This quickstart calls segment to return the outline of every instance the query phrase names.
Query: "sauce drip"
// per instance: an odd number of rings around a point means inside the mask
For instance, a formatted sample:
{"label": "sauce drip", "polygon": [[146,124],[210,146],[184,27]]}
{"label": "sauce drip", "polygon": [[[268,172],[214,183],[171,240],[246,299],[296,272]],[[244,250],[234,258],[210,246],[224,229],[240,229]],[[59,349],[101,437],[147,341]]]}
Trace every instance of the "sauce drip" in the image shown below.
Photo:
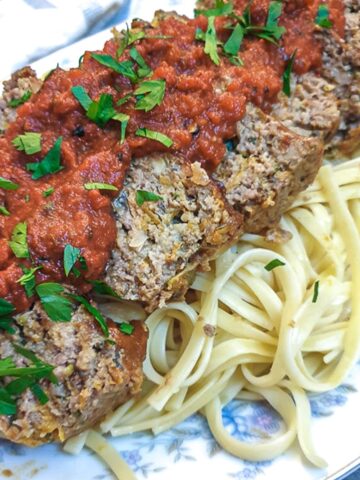
{"label": "sauce drip", "polygon": [[[222,55],[220,65],[215,65],[204,51],[204,42],[195,40],[196,29],[207,30],[208,20],[203,14],[193,20],[160,13],[152,25],[134,20],[132,28],[145,30],[147,37],[133,44],[152,70],[151,80],[162,79],[166,80],[166,94],[161,104],[148,113],[136,109],[134,96],[116,110],[130,116],[125,142],[120,144],[120,123],[110,120],[103,129],[87,118],[83,109],[71,91],[72,86],[82,85],[93,100],[98,100],[102,93],[113,95],[114,103],[137,88],[129,79],[100,64],[87,51],[80,67],[66,71],[58,68],[52,72],[40,91],[17,110],[17,116],[0,139],[1,176],[18,183],[21,187],[15,191],[0,190],[0,203],[10,211],[10,216],[0,216],[0,296],[13,303],[19,311],[27,309],[32,303],[18,281],[23,273],[20,266],[43,266],[36,274],[37,282],[51,281],[71,283],[82,293],[90,290],[89,280],[99,278],[104,271],[116,238],[116,227],[112,212],[111,201],[118,193],[84,189],[86,182],[99,182],[111,184],[121,189],[131,157],[171,151],[192,161],[200,161],[208,171],[214,170],[224,156],[226,149],[224,142],[236,136],[236,124],[244,115],[247,102],[251,101],[266,111],[270,109],[282,87],[282,74],[292,53],[297,50],[293,71],[299,74],[321,67],[321,45],[314,34],[318,0],[295,0],[284,3],[279,24],[288,29],[277,46],[257,37],[245,37],[239,54],[245,66],[235,66]],[[44,157],[59,136],[63,137],[61,152],[62,171],[33,181],[25,163],[39,161]],[[88,268],[79,279],[64,276],[63,253],[66,244],[80,248]],[[31,261],[16,258],[8,244],[14,228],[20,222],[26,222]],[[31,156],[17,151],[11,143],[14,138],[25,132],[39,132],[42,136],[42,152]],[[160,143],[134,134],[138,128],[145,128],[166,134],[174,142],[170,149]],[[251,9],[253,23],[263,25],[268,15],[269,0],[254,0]],[[338,33],[343,34],[343,6],[341,0],[330,0],[331,18]],[[228,18],[218,17],[215,22],[218,38],[224,42],[229,37]],[[119,41],[111,39],[100,53],[116,56]],[[244,0],[236,0],[235,9],[240,15],[248,2]],[[45,199],[43,191],[54,187],[54,193]],[[130,59],[128,48],[118,61]]]}

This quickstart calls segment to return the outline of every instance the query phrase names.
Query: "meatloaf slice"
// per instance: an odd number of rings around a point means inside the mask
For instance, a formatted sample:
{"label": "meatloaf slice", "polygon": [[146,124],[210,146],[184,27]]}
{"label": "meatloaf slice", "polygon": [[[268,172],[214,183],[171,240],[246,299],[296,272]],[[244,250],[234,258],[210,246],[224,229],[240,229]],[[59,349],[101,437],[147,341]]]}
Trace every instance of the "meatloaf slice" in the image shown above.
{"label": "meatloaf slice", "polygon": [[133,322],[135,329],[132,335],[124,335],[109,319],[109,327],[114,344],[107,341],[91,315],[81,307],[77,308],[70,323],[55,323],[50,320],[38,303],[32,310],[16,317],[16,333],[11,335],[3,332],[0,335],[0,358],[12,357],[18,367],[27,367],[30,361],[15,352],[13,344],[19,344],[36,354],[38,358],[55,367],[54,372],[60,382],[56,385],[42,379],[39,383],[49,398],[49,402],[42,406],[29,388],[17,400],[17,414],[12,416],[0,416],[0,435],[11,441],[33,446],[52,441],[63,441],[97,423],[107,413],[140,391],[143,378],[142,365],[146,349],[147,334],[143,322]]}
{"label": "meatloaf slice", "polygon": [[238,154],[230,152],[220,165],[213,176],[224,185],[227,199],[232,206],[244,216],[244,228],[246,232],[259,233],[276,226],[281,216],[296,194],[305,189],[314,179],[322,161],[322,142],[317,139],[302,137],[289,130],[271,116],[265,114],[257,108],[249,104],[244,118],[237,126],[239,141],[237,148]]}
{"label": "meatloaf slice", "polygon": [[309,72],[300,77],[293,75],[291,89],[291,96],[289,97],[282,93],[279,94],[278,103],[275,104],[272,110],[272,115],[278,119],[286,127],[300,135],[317,137],[328,143],[336,133],[340,124],[340,113],[337,96],[333,93],[335,86],[314,72]]}
{"label": "meatloaf slice", "polygon": [[360,4],[358,0],[345,0],[345,35],[344,39],[340,38],[332,29],[322,29],[318,34],[324,45],[323,54],[323,59],[322,74],[334,87],[333,92],[338,100],[341,114],[341,120],[338,131],[331,142],[327,145],[326,152],[335,154],[339,150],[343,153],[350,155],[360,146]]}
{"label": "meatloaf slice", "polygon": [[[189,287],[189,276],[199,264],[205,266],[210,258],[237,238],[242,232],[242,217],[228,205],[220,189],[198,163],[189,164],[176,157],[163,155],[134,160],[129,168],[122,193],[114,203],[114,208],[117,226],[117,244],[107,268],[105,280],[122,298],[144,302],[150,311],[170,298],[181,296]],[[142,205],[138,198],[139,191],[151,192],[159,197],[158,201],[145,201]]]}

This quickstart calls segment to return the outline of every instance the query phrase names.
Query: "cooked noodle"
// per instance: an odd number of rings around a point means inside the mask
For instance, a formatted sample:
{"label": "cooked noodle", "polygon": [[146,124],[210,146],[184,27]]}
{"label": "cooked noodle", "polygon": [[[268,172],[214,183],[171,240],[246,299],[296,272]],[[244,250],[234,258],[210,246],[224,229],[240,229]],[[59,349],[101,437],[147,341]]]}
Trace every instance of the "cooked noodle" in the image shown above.
{"label": "cooked noodle", "polygon": [[[360,290],[360,158],[334,167],[324,165],[313,185],[298,197],[281,221],[281,228],[291,233],[291,239],[283,243],[271,243],[258,235],[244,235],[239,243],[217,258],[208,273],[198,273],[192,286],[195,295],[192,302],[172,303],[152,313],[146,321],[149,331],[148,351],[144,369],[146,379],[142,395],[126,403],[102,422],[100,431],[117,436],[148,430],[157,434],[172,427],[197,411],[205,415],[215,439],[227,451],[246,460],[266,460],[281,454],[298,438],[301,449],[310,462],[319,467],[325,467],[326,463],[316,453],[310,434],[311,414],[308,393],[324,392],[341,384],[358,358],[360,346],[360,303],[356,295]],[[223,425],[221,410],[232,398],[266,399],[283,419],[287,429],[282,433],[253,445],[232,438]],[[84,443],[94,450],[101,449],[101,453],[119,479],[128,480],[135,478],[129,473],[125,473],[123,462],[114,459],[114,453],[98,433],[90,432],[87,438],[83,436],[67,445],[67,450],[75,451]],[[276,258],[285,264],[268,272],[264,267]],[[107,307],[116,316],[116,304]]]}

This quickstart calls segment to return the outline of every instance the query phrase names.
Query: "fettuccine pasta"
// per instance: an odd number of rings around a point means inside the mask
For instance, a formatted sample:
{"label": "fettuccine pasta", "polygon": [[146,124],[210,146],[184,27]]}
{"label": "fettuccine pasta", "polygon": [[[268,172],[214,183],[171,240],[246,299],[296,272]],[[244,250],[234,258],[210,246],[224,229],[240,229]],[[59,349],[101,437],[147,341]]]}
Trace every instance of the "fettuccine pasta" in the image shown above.
{"label": "fettuccine pasta", "polygon": [[[311,420],[309,394],[328,391],[342,383],[359,356],[360,340],[360,304],[357,294],[360,290],[360,158],[334,167],[327,165],[322,167],[313,185],[299,196],[281,221],[280,227],[284,232],[284,242],[275,243],[256,235],[244,235],[239,242],[212,262],[210,271],[197,273],[187,302],[172,303],[152,313],[146,320],[149,331],[149,343],[144,369],[146,379],[142,395],[128,402],[106,418],[99,427],[102,433],[117,436],[148,430],[156,434],[167,430],[196,412],[204,415],[217,442],[227,451],[241,458],[254,461],[269,459],[281,454],[297,439],[304,454],[310,462],[319,467],[325,467],[326,463],[317,453],[310,434]],[[265,399],[279,413],[287,427],[283,432],[256,444],[248,444],[232,437],[224,427],[221,412],[223,407],[234,398]],[[75,451],[84,443],[95,450],[99,448],[116,475],[123,480],[134,478],[110,449],[98,433],[91,432],[67,443],[67,451]],[[124,313],[117,314],[117,304],[105,306],[121,322]]]}

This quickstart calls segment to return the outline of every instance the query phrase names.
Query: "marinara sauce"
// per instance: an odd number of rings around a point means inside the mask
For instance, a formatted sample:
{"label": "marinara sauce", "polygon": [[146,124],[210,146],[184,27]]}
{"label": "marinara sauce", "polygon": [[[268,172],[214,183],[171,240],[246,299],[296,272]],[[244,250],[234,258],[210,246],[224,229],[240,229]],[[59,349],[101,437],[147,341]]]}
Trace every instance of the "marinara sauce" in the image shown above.
{"label": "marinara sauce", "polygon": [[[282,75],[291,55],[296,51],[294,71],[299,74],[321,67],[321,45],[314,35],[318,0],[294,0],[284,2],[279,24],[287,29],[277,46],[256,36],[245,36],[239,54],[244,65],[235,65],[219,51],[220,63],[216,65],[204,50],[204,41],[195,39],[198,31],[207,31],[208,17],[201,15],[194,19],[160,14],[152,24],[134,20],[132,27],[136,31],[144,31],[146,36],[132,45],[151,68],[152,74],[144,80],[166,80],[166,92],[161,104],[148,112],[136,108],[136,98],[132,95],[137,86],[124,76],[97,62],[87,51],[79,67],[66,72],[58,67],[48,77],[40,91],[17,110],[17,116],[0,139],[1,176],[19,184],[19,189],[10,191],[0,189],[0,203],[9,210],[11,216],[0,216],[0,297],[12,302],[19,312],[29,307],[33,300],[26,297],[24,289],[18,282],[23,273],[21,266],[42,266],[36,274],[37,282],[52,281],[73,284],[81,293],[90,290],[89,280],[99,278],[104,271],[116,239],[116,228],[110,201],[119,193],[100,190],[86,190],[83,184],[91,182],[107,183],[121,188],[131,157],[170,151],[191,161],[200,161],[208,171],[213,171],[225,155],[225,142],[236,136],[236,124],[244,115],[247,102],[251,101],[266,111],[270,109],[282,87]],[[129,116],[125,141],[120,142],[120,124],[112,119],[102,128],[89,119],[70,89],[75,86],[82,86],[94,101],[104,93],[111,94],[115,103],[130,93],[130,99],[115,109]],[[33,180],[25,164],[42,160],[60,136],[62,137],[61,154],[62,171]],[[64,247],[68,244],[80,248],[87,265],[80,278],[65,277],[63,262]],[[26,223],[30,259],[17,259],[8,244],[15,226],[22,222]],[[12,144],[13,139],[25,132],[39,132],[42,137],[42,152],[31,155],[17,151]],[[253,25],[265,25],[269,8],[269,0],[254,0],[250,6]],[[332,0],[328,2],[333,27],[341,36],[344,26],[342,0]],[[170,148],[157,141],[135,135],[140,127],[165,134],[173,142]],[[227,27],[230,19],[218,16],[214,21],[218,40],[225,43],[231,32]],[[107,42],[100,53],[115,57],[120,44],[116,38]],[[248,2],[244,0],[235,0],[235,12],[241,15]],[[130,60],[129,47],[117,61]],[[48,198],[43,193],[50,188],[55,189]]]}

